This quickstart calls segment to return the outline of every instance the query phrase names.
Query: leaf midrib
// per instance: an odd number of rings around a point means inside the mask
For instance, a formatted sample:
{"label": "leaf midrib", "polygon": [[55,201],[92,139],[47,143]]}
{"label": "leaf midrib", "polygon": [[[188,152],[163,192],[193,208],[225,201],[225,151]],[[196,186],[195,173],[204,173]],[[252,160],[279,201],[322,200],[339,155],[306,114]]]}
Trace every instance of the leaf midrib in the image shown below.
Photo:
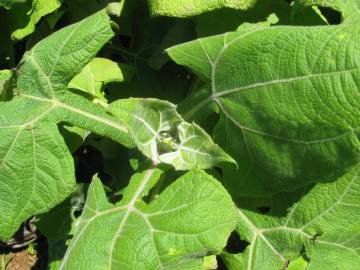
{"label": "leaf midrib", "polygon": [[22,97],[39,101],[46,102],[52,105],[49,107],[36,117],[30,121],[26,123],[20,125],[0,126],[0,129],[9,128],[24,128],[32,125],[36,123],[48,115],[52,111],[57,108],[62,108],[82,115],[112,127],[120,130],[125,133],[129,133],[126,127],[116,122],[85,111],[79,109],[71,106],[62,102],[55,98],[49,99],[33,96],[20,94],[20,97]]}

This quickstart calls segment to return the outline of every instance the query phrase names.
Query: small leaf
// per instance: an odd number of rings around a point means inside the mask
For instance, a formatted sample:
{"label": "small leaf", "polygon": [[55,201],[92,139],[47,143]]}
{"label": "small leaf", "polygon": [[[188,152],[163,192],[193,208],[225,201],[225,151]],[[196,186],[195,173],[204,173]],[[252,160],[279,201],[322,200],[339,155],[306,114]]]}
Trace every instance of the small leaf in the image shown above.
{"label": "small leaf", "polygon": [[33,0],[32,5],[30,9],[27,14],[28,18],[28,21],[25,27],[21,29],[18,29],[12,33],[11,37],[14,39],[18,40],[22,39],[35,31],[35,26],[40,20],[40,19],[46,15],[51,13],[58,9],[61,5],[62,4],[62,0]]}
{"label": "small leaf", "polygon": [[213,143],[211,137],[197,125],[185,122],[176,111],[176,106],[168,102],[154,99],[128,99],[126,100],[118,100],[110,105],[109,110],[126,124],[132,137],[138,148],[142,151],[144,155],[150,158],[156,163],[164,163],[173,165],[177,170],[183,170],[195,168],[206,169],[222,162],[230,162],[235,163],[231,157],[226,154],[223,150]]}
{"label": "small leaf", "polygon": [[128,65],[122,64],[118,64],[110,60],[103,58],[94,58],[82,71],[71,80],[68,86],[70,88],[77,89],[82,91],[87,92],[95,97],[105,101],[104,95],[102,92],[103,88],[107,83],[114,82],[123,82],[130,81],[132,77],[135,73],[135,69]]}
{"label": "small leaf", "polygon": [[[141,173],[135,174],[124,192],[123,200],[115,206],[107,201],[103,188],[99,180],[94,180],[89,189],[88,199],[75,235],[63,260],[60,270],[69,269],[150,269],[203,269],[202,258],[209,254],[218,254],[226,244],[227,239],[235,225],[236,211],[230,197],[220,184],[215,179],[200,171],[193,171],[186,174],[172,184],[166,189],[154,200],[148,204],[144,203],[141,199],[156,182],[162,173],[157,169],[151,169]],[[99,252],[99,246],[103,252]]]}

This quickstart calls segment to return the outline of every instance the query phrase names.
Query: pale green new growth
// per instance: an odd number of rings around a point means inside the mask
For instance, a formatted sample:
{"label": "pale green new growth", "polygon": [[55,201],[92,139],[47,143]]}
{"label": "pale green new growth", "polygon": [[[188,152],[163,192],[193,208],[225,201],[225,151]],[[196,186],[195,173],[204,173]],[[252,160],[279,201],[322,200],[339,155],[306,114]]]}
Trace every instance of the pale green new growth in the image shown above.
{"label": "pale green new growth", "polygon": [[107,136],[121,143],[129,145],[130,139],[126,128],[99,106],[95,105],[90,101],[69,92],[66,88],[69,82],[94,56],[97,52],[113,35],[110,25],[110,21],[104,10],[76,24],[66,27],[35,45],[33,49],[25,54],[20,67],[17,85],[19,95],[9,102],[0,102],[0,214],[0,239],[9,239],[24,220],[35,214],[46,212],[66,198],[75,189],[75,178],[72,158],[55,124],[64,121]]}
{"label": "pale green new growth", "polygon": [[120,65],[110,60],[103,58],[94,58],[81,72],[71,80],[68,86],[69,88],[76,89],[86,92],[97,98],[101,100],[105,100],[104,95],[102,92],[102,87],[111,82],[121,82],[128,81],[134,74],[135,70],[130,66],[124,64]]}
{"label": "pale green new growth", "polygon": [[333,183],[318,184],[314,187],[309,187],[305,189],[300,200],[288,209],[288,214],[282,217],[281,211],[277,211],[277,207],[285,205],[292,199],[290,194],[282,194],[273,198],[272,210],[266,215],[246,210],[238,210],[239,216],[239,222],[237,226],[237,231],[242,238],[250,242],[244,253],[235,255],[229,254],[224,255],[230,270],[244,269],[253,270],[282,269],[289,260],[296,260],[302,253],[310,259],[307,270],[320,270],[339,269],[356,270],[360,264],[360,217],[359,213],[360,201],[358,194],[360,187],[360,166],[356,166],[353,170]]}
{"label": "pale green new growth", "polygon": [[227,7],[236,9],[245,10],[252,6],[257,0],[193,0],[148,0],[150,11],[153,16],[161,16],[184,17],[188,17],[196,15],[210,11],[216,9]]}
{"label": "pale green new growth", "polygon": [[189,119],[208,110],[208,104],[216,104],[220,112],[220,121],[215,129],[214,140],[238,162],[239,171],[227,167],[224,171],[225,181],[234,194],[251,195],[267,195],[284,190],[293,190],[312,181],[333,181],[359,160],[360,154],[359,131],[360,123],[359,96],[360,70],[360,28],[354,24],[346,24],[338,26],[310,27],[266,27],[245,25],[236,32],[197,40],[168,49],[169,55],[178,63],[189,67],[207,83],[207,88],[200,101],[196,92],[193,98],[198,101],[190,107],[184,117]]}
{"label": "pale green new growth", "polygon": [[193,171],[186,174],[169,186],[154,200],[148,204],[141,200],[157,182],[162,172],[157,169],[151,169],[134,175],[124,192],[122,201],[114,206],[108,202],[99,179],[94,181],[90,187],[87,202],[80,220],[77,226],[77,231],[63,260],[60,270],[85,269],[91,270],[108,269],[141,269],[145,270],[162,269],[192,269],[203,270],[202,258],[209,254],[218,254],[224,247],[228,237],[234,228],[237,216],[235,208],[231,198],[218,181],[201,171]]}
{"label": "pale green new growth", "polygon": [[214,143],[209,135],[201,128],[195,124],[191,124],[184,121],[180,115],[176,112],[176,106],[168,102],[154,99],[128,99],[117,101],[110,105],[109,110],[120,119],[128,126],[129,132],[138,148],[149,158],[156,163],[165,163],[173,165],[177,170],[185,170],[194,168],[207,169],[221,162],[236,162]]}

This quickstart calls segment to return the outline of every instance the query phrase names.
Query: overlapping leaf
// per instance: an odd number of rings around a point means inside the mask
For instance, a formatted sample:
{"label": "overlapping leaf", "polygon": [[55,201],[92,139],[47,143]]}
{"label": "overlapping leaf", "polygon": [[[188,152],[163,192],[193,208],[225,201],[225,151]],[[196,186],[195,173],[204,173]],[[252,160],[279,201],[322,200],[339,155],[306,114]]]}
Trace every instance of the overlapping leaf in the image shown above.
{"label": "overlapping leaf", "polygon": [[76,89],[87,92],[93,96],[101,100],[105,100],[104,94],[102,92],[103,88],[107,83],[114,82],[119,82],[130,81],[136,70],[132,67],[127,65],[120,65],[108,59],[102,58],[94,58],[81,72],[71,80],[68,86],[69,88]]}
{"label": "overlapping leaf", "polygon": [[128,146],[130,141],[126,128],[108,114],[105,110],[89,101],[68,91],[66,87],[69,82],[94,56],[104,43],[108,41],[113,35],[110,25],[110,21],[105,12],[101,11],[83,21],[63,29],[39,43],[30,51],[26,53],[21,63],[17,85],[17,90],[20,94],[11,101],[0,103],[0,211],[2,216],[0,220],[0,239],[7,239],[13,234],[21,223],[32,215],[47,211],[66,198],[75,188],[73,160],[57,128],[56,123],[64,121],[107,136]]}
{"label": "overlapping leaf", "polygon": [[360,11],[360,1],[358,0],[296,0],[296,4],[301,4],[307,6],[317,5],[317,6],[333,8],[335,10],[340,12],[344,23],[350,23],[357,22],[359,21]]}
{"label": "overlapping leaf", "polygon": [[108,202],[99,180],[94,180],[90,188],[87,202],[75,235],[61,265],[60,270],[71,269],[152,269],[202,269],[202,258],[208,254],[218,254],[226,244],[227,238],[235,226],[236,218],[236,211],[230,196],[216,180],[200,171],[189,172],[172,184],[155,199],[147,205],[142,199],[156,183],[161,175],[161,171],[157,169],[151,169],[134,175],[124,192],[122,201],[114,206]]}
{"label": "overlapping leaf", "polygon": [[222,1],[214,0],[148,0],[150,8],[151,14],[154,16],[163,16],[184,17],[188,17],[196,15],[207,12],[212,10],[221,8],[226,7],[237,9],[245,10],[252,6],[257,0],[220,0]]}
{"label": "overlapping leaf", "polygon": [[360,264],[360,199],[358,195],[360,190],[360,166],[356,166],[353,170],[334,183],[318,184],[314,187],[308,187],[302,193],[299,201],[294,203],[286,215],[283,215],[284,207],[295,200],[291,197],[297,194],[283,194],[273,197],[270,212],[265,215],[248,210],[238,210],[239,216],[239,222],[236,229],[242,239],[247,240],[250,244],[243,253],[235,254],[224,253],[224,257],[229,269],[247,269],[252,270],[281,269],[291,261],[302,255],[309,263],[307,269],[311,270],[342,269],[356,270]]}
{"label": "overlapping leaf", "polygon": [[215,130],[215,141],[239,163],[239,170],[224,168],[224,180],[233,194],[254,195],[267,195],[284,190],[293,190],[315,180],[320,181],[333,181],[359,160],[360,152],[359,134],[360,118],[359,102],[360,62],[359,54],[360,34],[358,24],[345,24],[338,26],[312,27],[267,27],[244,25],[239,31],[202,39],[170,48],[168,52],[175,61],[190,68],[208,83],[200,99],[194,94],[196,103],[190,100],[191,105],[184,117],[188,119],[208,108],[208,104],[216,103],[220,111],[220,120]]}
{"label": "overlapping leaf", "polygon": [[138,147],[145,155],[157,163],[165,163],[173,165],[177,170],[187,170],[195,167],[203,169],[209,168],[223,162],[231,162],[235,163],[233,159],[224,152],[221,148],[214,144],[210,136],[203,131],[199,126],[185,122],[182,118],[176,111],[176,106],[168,102],[154,99],[127,99],[117,101],[112,104],[109,109],[113,114],[118,116],[127,126],[130,134]]}

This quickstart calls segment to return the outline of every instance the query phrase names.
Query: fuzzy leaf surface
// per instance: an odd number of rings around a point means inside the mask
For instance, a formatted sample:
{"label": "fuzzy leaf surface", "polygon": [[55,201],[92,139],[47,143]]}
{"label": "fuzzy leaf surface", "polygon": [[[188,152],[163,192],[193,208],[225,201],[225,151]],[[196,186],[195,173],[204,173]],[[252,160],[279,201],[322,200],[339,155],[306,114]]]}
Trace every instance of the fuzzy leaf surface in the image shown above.
{"label": "fuzzy leaf surface", "polygon": [[360,124],[359,96],[360,70],[360,31],[357,25],[345,24],[338,26],[304,27],[265,27],[258,25],[243,25],[238,31],[198,40],[171,48],[167,51],[175,61],[190,68],[206,82],[205,94],[184,116],[185,120],[191,119],[206,110],[209,104],[216,104],[220,112],[220,119],[214,131],[215,141],[238,162],[239,170],[225,167],[224,176],[228,187],[233,194],[251,196],[267,195],[284,190],[294,190],[313,181],[334,181],[359,160],[360,152],[359,134]]}
{"label": "fuzzy leaf surface", "polygon": [[235,163],[235,161],[213,142],[210,136],[199,126],[185,122],[182,118],[176,111],[176,106],[172,103],[155,99],[133,99],[120,100],[112,103],[109,109],[113,114],[118,116],[125,123],[129,130],[129,132],[138,148],[143,152],[143,154],[157,163],[164,163],[173,165],[178,170],[186,170],[194,168],[206,169],[214,166],[222,162],[230,162]]}
{"label": "fuzzy leaf surface", "polygon": [[301,195],[300,199],[287,210],[287,214],[283,216],[284,206],[292,201],[291,194],[283,194],[273,197],[270,212],[264,215],[251,210],[239,209],[239,221],[236,230],[243,240],[247,240],[250,244],[243,253],[235,254],[226,253],[224,257],[230,269],[247,269],[251,270],[262,269],[281,269],[290,261],[296,261],[298,257],[304,253],[310,259],[306,269],[312,270],[341,269],[356,270],[360,262],[360,213],[359,209],[360,199],[358,195],[360,191],[360,166],[356,166],[353,170],[333,183],[319,184],[305,188]]}
{"label": "fuzzy leaf surface", "polygon": [[104,10],[76,24],[67,27],[57,32],[35,45],[32,50],[26,53],[22,59],[17,82],[18,95],[10,101],[0,103],[0,176],[0,211],[2,215],[0,222],[0,239],[9,239],[22,222],[33,215],[46,212],[66,198],[75,189],[74,169],[72,158],[57,127],[57,123],[66,122],[109,137],[116,141],[128,145],[130,141],[126,128],[106,112],[103,108],[80,96],[71,93],[66,89],[69,82],[95,55],[98,51],[113,35],[110,25],[110,21]]}
{"label": "fuzzy leaf surface", "polygon": [[226,244],[227,238],[234,227],[236,222],[236,210],[231,198],[218,181],[201,171],[191,171],[174,182],[149,204],[141,200],[156,183],[162,172],[158,169],[150,169],[133,176],[128,187],[124,190],[122,201],[115,206],[108,202],[100,180],[94,180],[89,189],[88,199],[75,235],[64,258],[60,269],[161,269],[202,269],[202,258],[209,253],[218,254]]}

